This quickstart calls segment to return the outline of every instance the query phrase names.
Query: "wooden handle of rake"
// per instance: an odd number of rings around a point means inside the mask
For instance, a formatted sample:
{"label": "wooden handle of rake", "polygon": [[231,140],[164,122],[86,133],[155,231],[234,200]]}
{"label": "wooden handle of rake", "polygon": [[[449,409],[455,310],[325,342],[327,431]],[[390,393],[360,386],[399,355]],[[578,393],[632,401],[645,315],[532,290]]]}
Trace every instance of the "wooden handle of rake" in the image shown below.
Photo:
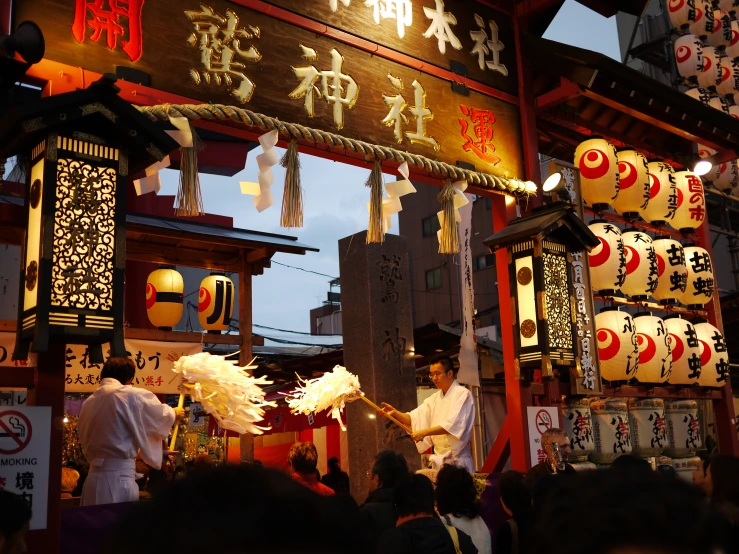
{"label": "wooden handle of rake", "polygon": [[[169,452],[174,452],[176,442],[178,433],[179,425],[181,420],[178,420],[175,424],[169,448]],[[185,393],[183,391],[180,395],[178,403],[178,408],[183,408],[184,406]]]}
{"label": "wooden handle of rake", "polygon": [[388,414],[382,410],[382,408],[367,398],[366,398],[362,392],[359,397],[366,402],[378,412],[395,423],[396,424],[410,434],[412,434],[411,428],[402,423],[394,417]]}

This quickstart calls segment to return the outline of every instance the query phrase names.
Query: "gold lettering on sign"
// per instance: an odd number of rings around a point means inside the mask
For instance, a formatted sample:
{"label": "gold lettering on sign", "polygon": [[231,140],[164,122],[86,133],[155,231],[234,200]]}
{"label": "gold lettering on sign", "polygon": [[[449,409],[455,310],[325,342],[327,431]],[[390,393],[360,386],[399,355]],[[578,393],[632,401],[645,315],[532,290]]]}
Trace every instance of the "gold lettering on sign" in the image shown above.
{"label": "gold lettering on sign", "polygon": [[428,29],[423,35],[426,38],[437,37],[439,51],[444,55],[446,51],[446,43],[449,42],[454,49],[458,50],[462,49],[462,44],[453,32],[450,25],[457,25],[457,18],[450,12],[445,12],[444,0],[435,0],[435,9],[426,7],[423,8],[427,18],[431,19],[431,23]]}
{"label": "gold lettering on sign", "polygon": [[[394,127],[394,135],[397,143],[401,143],[404,135],[411,143],[424,145],[438,151],[441,147],[434,138],[427,135],[426,125],[428,121],[433,119],[433,114],[426,104],[426,93],[419,81],[413,81],[415,106],[409,107],[401,92],[405,88],[401,79],[388,74],[388,78],[398,94],[392,95],[383,94],[383,100],[390,111],[381,122],[388,127]],[[416,120],[416,132],[402,131],[403,124],[408,124],[408,117],[403,113],[407,107]]]}
{"label": "gold lettering on sign", "polygon": [[[475,20],[480,30],[470,31],[470,35],[475,44],[471,52],[473,56],[477,56],[480,69],[483,70],[487,67],[490,70],[499,72],[504,76],[508,76],[508,71],[505,65],[500,63],[500,53],[504,48],[504,44],[498,39],[498,26],[493,20],[489,20],[490,36],[486,33],[484,19],[477,14],[474,14]],[[486,60],[486,56],[492,53],[492,60]]]}
{"label": "gold lettering on sign", "polygon": [[382,19],[396,19],[398,36],[404,39],[405,32],[405,28],[412,26],[412,14],[413,8],[411,0],[365,0],[365,6],[373,8],[374,12],[373,14],[375,23],[380,24]]}
{"label": "gold lettering on sign", "polygon": [[194,30],[187,41],[190,46],[199,48],[203,70],[190,69],[190,77],[199,86],[203,81],[210,85],[211,79],[218,85],[225,84],[230,94],[243,104],[250,100],[256,86],[245,73],[246,62],[256,63],[260,61],[262,56],[252,44],[246,49],[242,49],[241,41],[260,38],[260,29],[249,24],[244,28],[238,28],[239,19],[235,12],[229,9],[224,17],[214,11],[208,5],[200,4],[200,11],[184,10],[185,15],[192,22]]}
{"label": "gold lettering on sign", "polygon": [[[351,76],[343,73],[344,58],[335,48],[330,51],[332,62],[331,70],[320,71],[313,65],[302,67],[292,67],[293,72],[302,81],[288,96],[293,99],[304,98],[304,107],[309,117],[314,117],[315,113],[314,95],[324,99],[329,104],[333,104],[333,120],[339,130],[344,127],[344,107],[352,109],[358,99],[359,87]],[[305,47],[301,43],[300,47],[306,60],[314,62],[318,57],[314,49]],[[320,78],[321,87],[316,86]]]}
{"label": "gold lettering on sign", "polygon": [[[329,4],[330,8],[333,12],[337,11],[339,6],[338,5],[339,0],[329,0]],[[351,0],[340,0],[343,5],[347,7],[350,5]]]}

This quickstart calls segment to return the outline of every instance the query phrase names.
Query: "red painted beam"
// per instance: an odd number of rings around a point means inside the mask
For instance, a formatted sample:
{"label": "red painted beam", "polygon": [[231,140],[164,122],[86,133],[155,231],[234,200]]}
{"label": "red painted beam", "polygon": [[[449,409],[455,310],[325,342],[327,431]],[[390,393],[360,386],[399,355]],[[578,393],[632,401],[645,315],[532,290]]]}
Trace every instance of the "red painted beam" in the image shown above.
{"label": "red painted beam", "polygon": [[557,105],[568,102],[568,101],[581,95],[582,91],[579,85],[561,76],[559,86],[552,90],[542,94],[536,97],[536,108],[539,113]]}
{"label": "red painted beam", "polygon": [[490,451],[480,471],[482,473],[499,473],[505,465],[510,455],[510,448],[511,420],[510,416],[506,416],[500,430]]}

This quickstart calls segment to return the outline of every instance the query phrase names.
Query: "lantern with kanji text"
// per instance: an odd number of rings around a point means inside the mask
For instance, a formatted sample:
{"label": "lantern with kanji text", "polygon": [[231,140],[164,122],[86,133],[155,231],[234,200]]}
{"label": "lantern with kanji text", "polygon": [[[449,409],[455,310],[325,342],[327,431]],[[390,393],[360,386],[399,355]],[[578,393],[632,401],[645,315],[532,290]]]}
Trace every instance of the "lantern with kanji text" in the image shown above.
{"label": "lantern with kanji text", "polygon": [[695,78],[703,71],[703,44],[701,40],[694,35],[687,34],[680,37],[674,42],[674,54],[678,71],[682,77],[686,79]]}
{"label": "lantern with kanji text", "polygon": [[647,313],[639,313],[634,315],[639,351],[639,368],[636,375],[637,380],[644,383],[663,383],[669,379],[672,367],[672,355],[669,337],[662,319]]}
{"label": "lantern with kanji text", "polygon": [[680,299],[685,290],[687,282],[687,270],[683,246],[677,241],[668,237],[656,237],[653,242],[657,259],[658,275],[658,284],[651,295],[662,304],[674,304]]}
{"label": "lantern with kanji text", "polygon": [[679,29],[687,28],[691,25],[702,20],[705,11],[711,9],[711,4],[709,0],[668,0],[667,5],[668,15],[673,26]]}
{"label": "lantern with kanji text", "polygon": [[643,154],[632,149],[618,151],[617,155],[620,180],[620,187],[618,195],[613,202],[613,208],[627,218],[633,218],[639,215],[640,211],[645,209],[649,201],[650,182],[647,159]]}
{"label": "lantern with kanji text", "polygon": [[731,40],[731,18],[728,12],[719,8],[713,10],[713,19],[714,21],[712,30],[707,30],[706,41],[710,46],[717,47],[721,47],[730,44]]}
{"label": "lantern with kanji text", "polygon": [[[736,160],[732,160],[718,164],[714,167],[716,175],[712,180],[714,186],[723,192],[732,193],[732,190],[739,186],[739,166]],[[714,174],[713,169],[710,173],[710,174]]]}
{"label": "lantern with kanji text", "polygon": [[[690,21],[688,25],[689,32],[705,40],[713,31],[715,26],[714,11],[711,0],[695,0],[695,17],[689,17]],[[691,0],[687,0],[687,4],[691,4]]]}
{"label": "lantern with kanji text", "polygon": [[703,62],[702,71],[696,77],[699,86],[707,89],[714,89],[722,80],[723,76],[722,63],[720,53],[716,48],[710,47],[704,47],[703,52]]}
{"label": "lantern with kanji text", "polygon": [[114,77],[107,75],[86,89],[26,103],[8,112],[0,123],[0,159],[16,155],[27,160],[25,202],[27,229],[22,247],[22,262],[14,359],[25,360],[31,347],[34,352],[45,353],[52,343],[89,345],[91,363],[103,363],[102,344],[109,343],[112,356],[126,356],[123,329],[125,250],[126,193],[128,178],[162,159],[179,145],[137,110],[118,96]]}
{"label": "lantern with kanji text", "polygon": [[669,337],[672,354],[672,372],[668,380],[669,384],[684,385],[697,384],[701,371],[700,348],[696,331],[692,323],[682,318],[678,315],[670,315],[664,318],[664,323]]}
{"label": "lantern with kanji text", "polygon": [[575,166],[580,170],[581,187],[583,199],[597,211],[605,210],[617,197],[619,193],[620,183],[617,153],[615,147],[605,139],[599,138],[593,138],[580,143],[575,152]]}
{"label": "lantern with kanji text", "polygon": [[633,318],[627,312],[621,311],[616,307],[605,307],[595,317],[599,359],[601,366],[601,378],[611,381],[628,381],[636,375],[639,365],[639,350],[636,329]]}
{"label": "lantern with kanji text", "polygon": [[626,263],[626,275],[620,291],[636,300],[646,300],[656,289],[658,282],[658,269],[656,255],[651,237],[645,232],[631,227],[622,233],[622,238],[624,246]]}
{"label": "lantern with kanji text", "polygon": [[211,333],[218,333],[229,328],[232,318],[235,294],[234,283],[223,274],[215,272],[201,281],[198,302],[198,316],[201,327]]}
{"label": "lantern with kanji text", "polygon": [[698,308],[710,301],[713,296],[715,288],[715,284],[712,261],[708,252],[703,248],[691,245],[684,247],[687,274],[685,291],[680,296],[679,300],[688,307],[694,308]]}
{"label": "lantern with kanji text", "polygon": [[729,378],[730,373],[729,358],[725,339],[720,331],[708,322],[695,323],[695,329],[700,346],[701,368],[699,384],[706,387],[720,387],[724,385]]}
{"label": "lantern with kanji text", "polygon": [[643,219],[648,222],[657,225],[662,225],[668,222],[673,218],[677,208],[678,202],[677,187],[674,170],[671,165],[663,162],[654,161],[648,163],[650,179],[650,200],[645,209],[640,212]]}
{"label": "lantern with kanji text", "polygon": [[171,265],[160,265],[158,269],[151,273],[147,278],[146,293],[146,305],[149,321],[160,330],[171,330],[180,321],[183,309],[184,291],[184,283],[182,275]]}
{"label": "lantern with kanji text", "polygon": [[733,19],[730,23],[730,27],[731,37],[730,41],[726,44],[725,51],[726,56],[731,59],[736,58],[739,54],[739,21]]}
{"label": "lantern with kanji text", "polygon": [[588,257],[590,268],[590,282],[592,289],[604,295],[612,295],[621,288],[625,278],[626,266],[624,247],[620,229],[606,220],[595,220],[588,227],[598,239],[600,244],[591,250]]}
{"label": "lantern with kanji text", "polygon": [[677,193],[677,205],[674,216],[669,222],[671,227],[685,233],[689,233],[701,226],[706,216],[704,191],[702,182],[700,177],[689,171],[680,171],[675,173],[675,177]]}

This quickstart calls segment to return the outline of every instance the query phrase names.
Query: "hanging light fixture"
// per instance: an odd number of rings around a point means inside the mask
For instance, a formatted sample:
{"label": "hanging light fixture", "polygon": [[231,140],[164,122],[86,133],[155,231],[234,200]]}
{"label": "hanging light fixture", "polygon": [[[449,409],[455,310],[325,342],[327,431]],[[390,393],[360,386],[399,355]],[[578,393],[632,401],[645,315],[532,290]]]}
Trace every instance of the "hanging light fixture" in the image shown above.
{"label": "hanging light fixture", "polygon": [[651,237],[645,232],[631,227],[622,233],[626,262],[626,276],[620,290],[637,302],[645,300],[656,290],[658,282],[658,272],[656,254]]}
{"label": "hanging light fixture", "polygon": [[694,35],[687,34],[678,38],[674,44],[674,55],[678,71],[681,76],[686,79],[697,79],[698,74],[702,72],[703,68],[703,44],[699,38]]}
{"label": "hanging light fixture", "polygon": [[201,282],[198,301],[198,315],[201,327],[211,333],[218,333],[229,328],[232,318],[234,303],[235,291],[233,282],[222,273],[214,272]]}
{"label": "hanging light fixture", "polygon": [[636,375],[637,380],[644,383],[663,383],[669,379],[672,367],[672,356],[669,338],[663,320],[648,313],[640,313],[634,315],[639,351],[639,369]]}
{"label": "hanging light fixture", "polygon": [[643,154],[632,149],[627,149],[617,152],[618,166],[620,178],[620,187],[618,195],[613,202],[613,208],[619,213],[623,214],[625,218],[632,219],[638,216],[640,211],[646,208],[649,201],[650,182],[647,159]]}
{"label": "hanging light fixture", "polygon": [[704,191],[701,179],[696,175],[689,171],[680,171],[675,173],[676,186],[677,190],[677,206],[674,217],[669,222],[670,226],[684,233],[690,233],[701,226],[706,216]]}
{"label": "hanging light fixture", "polygon": [[676,303],[681,297],[687,284],[687,270],[683,246],[677,241],[669,237],[656,237],[653,242],[657,259],[658,275],[658,285],[651,295],[662,304],[668,305]]}
{"label": "hanging light fixture", "polygon": [[590,282],[592,289],[605,296],[611,296],[622,287],[626,274],[626,263],[624,246],[620,229],[613,224],[605,220],[595,220],[588,227],[600,241],[600,245],[592,249],[589,254]]}
{"label": "hanging light fixture", "polygon": [[686,267],[687,271],[686,282],[686,286],[684,292],[680,295],[679,300],[688,307],[698,309],[710,301],[713,296],[715,285],[712,263],[710,256],[705,249],[693,245],[684,247]]}
{"label": "hanging light fixture", "polygon": [[677,188],[674,170],[671,165],[660,161],[648,162],[648,167],[650,178],[650,199],[646,208],[640,211],[642,218],[646,221],[655,225],[663,225],[673,218],[676,210],[678,201]]}
{"label": "hanging light fixture", "polygon": [[727,381],[730,374],[729,358],[725,339],[720,331],[708,322],[701,322],[694,325],[699,343],[701,362],[701,370],[699,380],[699,385],[707,387],[722,387]]}
{"label": "hanging light fixture", "polygon": [[692,323],[683,319],[678,315],[671,315],[664,318],[664,324],[668,334],[672,355],[672,372],[668,380],[669,384],[684,385],[689,385],[697,383],[701,372],[700,348],[696,331]]}
{"label": "hanging light fixture", "polygon": [[708,161],[703,159],[699,159],[694,163],[692,172],[701,177],[708,174],[714,166]]}
{"label": "hanging light fixture", "polygon": [[632,317],[626,312],[619,311],[618,307],[605,307],[595,317],[597,342],[602,378],[611,381],[628,381],[637,374],[639,366],[639,351],[636,328]]}
{"label": "hanging light fixture", "polygon": [[619,192],[619,182],[618,161],[615,147],[604,138],[592,138],[580,143],[575,152],[575,165],[580,172],[582,196],[586,203],[593,207],[594,211],[601,211],[607,209],[617,197]]}
{"label": "hanging light fixture", "polygon": [[147,278],[146,293],[146,305],[148,318],[153,325],[161,330],[171,331],[181,319],[183,309],[184,291],[184,283],[182,275],[176,271],[174,265],[160,265],[158,269],[151,273]]}

